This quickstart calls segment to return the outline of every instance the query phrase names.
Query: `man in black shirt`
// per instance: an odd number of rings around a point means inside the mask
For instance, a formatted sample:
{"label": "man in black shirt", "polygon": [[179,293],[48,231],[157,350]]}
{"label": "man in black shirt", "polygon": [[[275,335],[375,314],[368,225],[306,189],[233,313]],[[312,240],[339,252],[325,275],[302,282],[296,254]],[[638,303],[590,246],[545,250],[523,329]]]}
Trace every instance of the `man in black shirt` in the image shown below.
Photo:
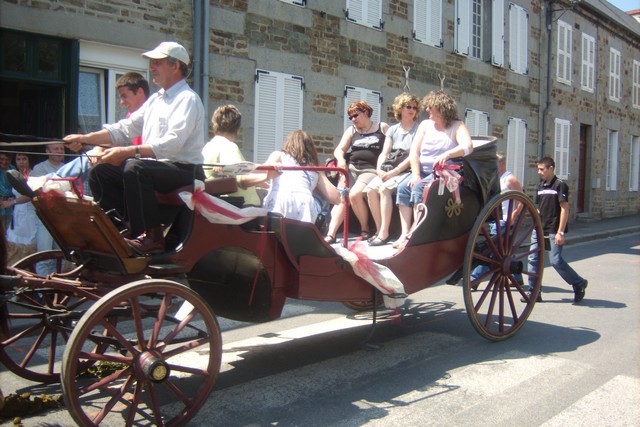
{"label": "man in black shirt", "polygon": [[[541,181],[537,189],[536,202],[539,208],[544,235],[549,237],[550,245],[550,260],[551,264],[558,274],[569,284],[574,288],[574,303],[580,302],[584,297],[588,282],[576,273],[562,257],[562,251],[565,241],[564,235],[568,230],[569,207],[568,198],[568,186],[554,174],[555,164],[553,159],[548,156],[538,160],[537,171]],[[529,264],[528,271],[537,274],[538,252],[536,251],[529,256]],[[532,237],[532,250],[537,247],[539,241],[534,230]],[[529,276],[530,290],[535,286],[535,278]],[[537,301],[542,301],[541,293],[540,291]]]}

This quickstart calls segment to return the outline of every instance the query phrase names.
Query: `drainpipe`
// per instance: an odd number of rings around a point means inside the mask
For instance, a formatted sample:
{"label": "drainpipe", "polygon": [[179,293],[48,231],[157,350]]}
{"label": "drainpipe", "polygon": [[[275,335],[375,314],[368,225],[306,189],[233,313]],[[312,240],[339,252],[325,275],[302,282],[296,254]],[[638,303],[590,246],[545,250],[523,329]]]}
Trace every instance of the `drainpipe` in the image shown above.
{"label": "drainpipe", "polygon": [[205,135],[208,135],[208,109],[209,101],[208,90],[209,86],[208,82],[209,78],[208,45],[209,23],[209,0],[194,0],[193,35],[193,44],[194,48],[193,57],[193,73],[194,89],[202,99],[204,105],[205,121]]}
{"label": "drainpipe", "polygon": [[548,34],[547,45],[546,74],[546,93],[545,106],[542,113],[542,118],[541,131],[539,135],[538,154],[538,159],[542,158],[544,155],[546,137],[547,117],[551,102],[551,68],[552,24],[552,5],[556,0],[549,0],[546,10],[545,9],[547,36]]}

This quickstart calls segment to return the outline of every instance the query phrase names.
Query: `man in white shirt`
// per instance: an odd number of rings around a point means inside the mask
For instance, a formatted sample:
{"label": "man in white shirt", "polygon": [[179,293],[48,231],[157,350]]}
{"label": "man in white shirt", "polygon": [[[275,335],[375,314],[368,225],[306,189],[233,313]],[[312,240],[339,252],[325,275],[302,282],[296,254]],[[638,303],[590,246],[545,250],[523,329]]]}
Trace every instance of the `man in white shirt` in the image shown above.
{"label": "man in white shirt", "polygon": [[[102,130],[84,135],[70,135],[64,138],[71,150],[78,151],[85,145],[110,145],[90,174],[89,183],[94,197],[106,212],[113,209],[126,216],[129,222],[131,235],[139,237],[125,240],[138,252],[144,254],[162,252],[165,246],[155,192],[169,192],[186,185],[192,184],[194,179],[205,179],[202,171],[205,121],[203,104],[199,97],[187,84],[185,79],[188,74],[189,56],[185,48],[176,42],[163,42],[151,51],[145,52],[143,56],[150,59],[150,69],[154,82],[162,88],[150,97],[143,105],[129,117],[114,124],[106,124]],[[144,144],[137,146],[130,145],[130,140],[140,135]]]}

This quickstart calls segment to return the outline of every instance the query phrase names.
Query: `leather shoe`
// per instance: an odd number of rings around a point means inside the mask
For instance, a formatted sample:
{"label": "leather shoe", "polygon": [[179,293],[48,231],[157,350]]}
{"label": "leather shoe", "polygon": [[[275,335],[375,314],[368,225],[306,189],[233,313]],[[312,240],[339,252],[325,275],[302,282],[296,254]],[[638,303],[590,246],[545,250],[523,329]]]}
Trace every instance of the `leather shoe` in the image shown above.
{"label": "leather shoe", "polygon": [[135,239],[124,239],[127,244],[140,254],[150,254],[164,252],[165,250],[165,242],[161,227],[151,229],[147,230]]}
{"label": "leather shoe", "polygon": [[377,237],[374,239],[369,241],[369,245],[372,246],[382,246],[387,244],[390,240],[390,236],[389,235],[386,239],[382,239],[378,237]]}
{"label": "leather shoe", "polygon": [[573,286],[574,292],[574,303],[578,303],[583,300],[583,299],[585,295],[585,291],[588,285],[588,281],[586,280],[585,280],[582,285],[575,285]]}
{"label": "leather shoe", "polygon": [[[537,297],[535,301],[538,302],[542,302],[542,295],[541,297],[542,292],[539,292]],[[523,297],[522,299],[521,297],[521,302],[527,303],[529,301]],[[527,294],[529,299],[530,301],[532,298],[532,293],[530,292]]]}

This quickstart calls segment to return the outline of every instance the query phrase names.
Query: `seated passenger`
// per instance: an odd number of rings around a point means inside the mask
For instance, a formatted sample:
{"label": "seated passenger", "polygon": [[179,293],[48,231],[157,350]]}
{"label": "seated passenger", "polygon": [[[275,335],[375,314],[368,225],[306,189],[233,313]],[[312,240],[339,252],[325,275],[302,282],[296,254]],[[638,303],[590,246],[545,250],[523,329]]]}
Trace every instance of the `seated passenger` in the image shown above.
{"label": "seated passenger", "polygon": [[397,248],[405,239],[413,220],[412,206],[422,202],[423,191],[427,183],[433,180],[433,171],[436,165],[441,165],[452,159],[470,154],[473,150],[473,146],[469,131],[464,122],[460,121],[457,116],[457,106],[455,100],[450,96],[441,90],[431,92],[422,100],[430,119],[423,121],[419,126],[410,151],[411,174],[399,184],[397,192],[397,203],[399,207],[403,233],[393,246]]}
{"label": "seated passenger", "polygon": [[[278,213],[286,218],[315,223],[322,208],[314,196],[314,192],[319,194],[332,204],[340,204],[340,193],[329,181],[324,173],[306,170],[273,170],[264,175],[264,180],[271,179],[270,189],[264,201],[264,206],[268,211]],[[281,151],[273,152],[264,164],[278,166],[318,166],[318,155],[312,139],[307,133],[301,130],[295,130],[288,135]]]}
{"label": "seated passenger", "polygon": [[[214,132],[214,136],[205,146],[203,150],[205,174],[207,178],[212,177],[219,176],[220,168],[209,166],[215,164],[234,164],[246,161],[235,142],[241,123],[241,112],[233,105],[224,105],[217,108],[214,112],[212,119],[212,123]],[[256,191],[253,186],[264,180],[264,174],[252,175],[238,175],[236,179],[238,190],[234,193],[229,194],[230,197],[244,197],[244,206],[261,206],[261,201]]]}
{"label": "seated passenger", "polygon": [[[366,239],[372,238],[369,228],[369,212],[364,197],[364,189],[376,176],[377,160],[381,152],[389,125],[383,122],[377,123],[371,120],[373,109],[366,101],[356,101],[349,105],[347,112],[353,125],[347,128],[334,152],[338,168],[347,168],[350,175],[350,186],[349,197],[350,205],[360,224],[361,238]],[[331,219],[325,240],[330,243],[336,242],[336,234],[344,219],[344,204],[339,203],[331,210]],[[344,187],[346,183],[342,175],[338,186]]]}
{"label": "seated passenger", "polygon": [[[376,225],[377,232],[375,237],[369,240],[369,245],[376,246],[387,244],[390,238],[389,231],[393,210],[393,197],[399,183],[403,181],[410,173],[408,156],[411,144],[417,131],[421,108],[421,102],[415,95],[408,93],[402,93],[395,98],[393,106],[394,116],[399,122],[388,129],[382,151],[377,162],[377,175],[368,185],[365,190],[369,207]],[[404,235],[409,230],[403,230]]]}

